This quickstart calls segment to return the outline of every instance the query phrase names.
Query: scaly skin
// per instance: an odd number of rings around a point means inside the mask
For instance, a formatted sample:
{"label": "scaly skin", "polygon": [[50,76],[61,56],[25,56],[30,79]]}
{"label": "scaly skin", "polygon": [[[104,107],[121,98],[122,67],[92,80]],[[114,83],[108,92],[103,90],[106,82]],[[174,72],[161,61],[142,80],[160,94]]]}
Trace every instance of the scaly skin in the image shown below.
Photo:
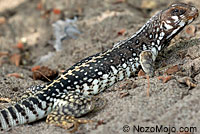
{"label": "scaly skin", "polygon": [[172,38],[180,32],[184,27],[192,22],[198,15],[198,10],[193,6],[182,3],[175,3],[155,15],[137,32],[129,38],[116,44],[113,48],[86,58],[82,60],[68,69],[60,76],[53,81],[44,86],[38,87],[30,91],[30,96],[23,97],[23,99],[14,105],[6,109],[0,110],[0,128],[3,130],[7,130],[17,125],[32,122],[47,116],[47,123],[54,124],[66,128],[70,128],[70,123],[72,123],[76,126],[80,123],[87,123],[87,120],[75,119],[93,111],[96,105],[92,96],[106,89],[115,83],[125,78],[135,74],[141,66],[144,71],[148,74],[153,75],[154,70],[152,65],[153,65],[158,53],[168,46]]}

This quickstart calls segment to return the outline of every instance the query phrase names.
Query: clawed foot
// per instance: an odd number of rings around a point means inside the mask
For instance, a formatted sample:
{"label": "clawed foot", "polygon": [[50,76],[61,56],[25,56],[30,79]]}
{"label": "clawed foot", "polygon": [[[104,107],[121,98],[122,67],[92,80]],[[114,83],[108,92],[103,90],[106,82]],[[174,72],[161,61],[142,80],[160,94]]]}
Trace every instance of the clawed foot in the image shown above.
{"label": "clawed foot", "polygon": [[58,116],[55,118],[59,119],[57,118],[61,119],[56,121],[51,119],[53,119],[53,117],[52,116],[48,116],[46,121],[48,124],[52,124],[58,127],[60,127],[68,130],[68,132],[72,133],[76,131],[77,131],[78,128],[80,124],[92,123],[96,121],[91,120],[83,119],[81,119],[75,118],[71,116],[64,116],[60,117]]}
{"label": "clawed foot", "polygon": [[[75,117],[74,118],[73,114],[75,115],[78,113],[71,113],[72,115],[69,115],[70,111],[70,107],[67,106],[69,105],[66,105],[62,107],[59,107],[53,111],[53,112],[48,115],[46,121],[49,124],[53,124],[53,125],[69,130],[67,131],[71,133],[76,132],[80,124],[93,123],[97,123],[97,125],[99,121],[96,121],[87,119],[83,119]],[[86,104],[91,105],[92,109],[88,110],[88,112],[86,113],[97,111],[103,108],[106,104],[106,100],[101,98],[101,97],[94,96],[90,98],[91,103],[87,102],[89,103],[84,104],[85,106],[88,105]],[[82,108],[81,110],[77,110],[75,111],[71,110],[71,112],[81,112]],[[67,112],[67,114],[65,114],[66,110]],[[80,108],[82,107],[80,106],[79,106]],[[74,107],[76,106],[75,104]],[[65,112],[63,112],[64,110]]]}

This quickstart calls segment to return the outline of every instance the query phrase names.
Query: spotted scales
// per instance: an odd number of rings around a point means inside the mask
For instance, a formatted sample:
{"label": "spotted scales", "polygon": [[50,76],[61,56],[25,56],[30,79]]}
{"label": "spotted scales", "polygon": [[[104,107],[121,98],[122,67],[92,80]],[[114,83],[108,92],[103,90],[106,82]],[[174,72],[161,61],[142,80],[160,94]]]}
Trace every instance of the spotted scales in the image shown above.
{"label": "spotted scales", "polygon": [[86,58],[77,63],[65,71],[64,73],[54,80],[43,86],[36,86],[30,87],[26,94],[22,98],[21,100],[12,106],[0,111],[0,126],[1,130],[8,130],[16,125],[23,124],[35,121],[47,116],[46,123],[53,124],[69,129],[71,123],[76,127],[81,123],[91,122],[88,120],[78,118],[94,110],[95,108],[95,100],[93,96],[108,88],[117,82],[133,75],[138,71],[140,67],[148,74],[153,76],[154,70],[153,65],[158,53],[168,46],[172,38],[180,32],[183,28],[194,20],[198,15],[198,10],[193,6],[182,3],[176,3],[171,5],[167,8],[159,12],[155,15],[141,28],[133,35],[129,38],[116,44],[113,48]]}

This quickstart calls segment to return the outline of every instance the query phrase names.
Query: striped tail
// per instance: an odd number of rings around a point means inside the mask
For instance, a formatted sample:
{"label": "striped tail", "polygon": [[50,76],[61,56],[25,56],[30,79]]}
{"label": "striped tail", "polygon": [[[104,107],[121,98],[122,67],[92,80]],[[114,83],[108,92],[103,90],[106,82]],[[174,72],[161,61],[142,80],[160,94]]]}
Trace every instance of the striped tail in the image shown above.
{"label": "striped tail", "polygon": [[38,100],[37,98],[31,97],[29,98],[24,100],[19,103],[17,103],[14,105],[7,108],[1,110],[0,113],[0,129],[1,131],[5,130],[6,131],[10,129],[15,126],[22,124],[24,124],[32,122],[38,120],[47,116],[51,110],[51,107],[48,107],[46,103],[43,101]]}

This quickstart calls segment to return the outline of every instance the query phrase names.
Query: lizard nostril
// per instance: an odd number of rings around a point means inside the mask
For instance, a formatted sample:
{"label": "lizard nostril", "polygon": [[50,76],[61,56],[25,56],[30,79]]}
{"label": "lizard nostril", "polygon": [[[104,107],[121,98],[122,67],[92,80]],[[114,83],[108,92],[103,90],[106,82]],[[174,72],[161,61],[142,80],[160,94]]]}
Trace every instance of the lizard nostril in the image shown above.
{"label": "lizard nostril", "polygon": [[191,7],[191,10],[197,12],[198,12],[197,8],[193,7]]}

